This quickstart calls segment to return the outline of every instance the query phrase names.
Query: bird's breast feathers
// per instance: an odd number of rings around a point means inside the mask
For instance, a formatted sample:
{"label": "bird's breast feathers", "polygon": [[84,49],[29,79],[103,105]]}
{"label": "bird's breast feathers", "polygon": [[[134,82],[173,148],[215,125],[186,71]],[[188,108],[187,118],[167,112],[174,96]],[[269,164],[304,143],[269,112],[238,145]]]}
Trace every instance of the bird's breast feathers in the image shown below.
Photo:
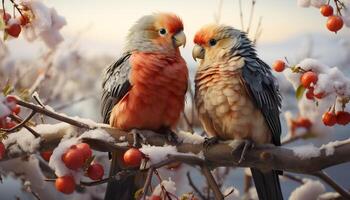
{"label": "bird's breast feathers", "polygon": [[196,75],[196,95],[195,99],[200,119],[209,135],[216,135],[224,139],[251,139],[258,143],[264,143],[270,140],[268,129],[261,111],[257,109],[247,92],[241,78],[241,68],[223,63],[214,65],[204,70],[199,70]]}
{"label": "bird's breast feathers", "polygon": [[188,78],[188,70],[185,62],[181,56],[175,56],[171,57],[163,55],[146,53],[134,53],[130,58],[132,69],[129,77],[132,87],[128,93],[114,108],[112,118],[113,126],[124,129],[138,128],[156,130],[162,127],[171,127],[175,125],[184,107],[184,99],[187,88]]}

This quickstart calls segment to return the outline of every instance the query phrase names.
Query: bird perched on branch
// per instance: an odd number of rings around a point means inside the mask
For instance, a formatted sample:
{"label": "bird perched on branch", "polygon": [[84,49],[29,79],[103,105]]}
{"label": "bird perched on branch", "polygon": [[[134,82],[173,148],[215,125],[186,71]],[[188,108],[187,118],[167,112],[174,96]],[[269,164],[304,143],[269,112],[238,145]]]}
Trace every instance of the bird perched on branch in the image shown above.
{"label": "bird perched on branch", "polygon": [[[198,111],[199,118],[206,132],[211,137],[207,141],[207,145],[220,140],[234,140],[238,151],[242,149],[242,156],[238,163],[242,160],[247,149],[254,144],[260,144],[271,143],[278,146],[281,145],[280,141],[281,127],[279,118],[281,103],[281,98],[276,80],[271,73],[270,67],[257,57],[254,46],[245,33],[229,26],[214,24],[202,27],[196,34],[194,39],[195,45],[193,49],[193,55],[194,59],[201,59],[197,71],[195,78],[195,101]],[[252,174],[258,194],[260,200],[278,200],[283,199],[282,195],[277,171],[273,170],[263,171],[259,169],[251,168]]]}
{"label": "bird perched on branch", "polygon": [[[127,41],[124,54],[117,61],[107,68],[104,77],[103,84],[102,107],[102,115],[104,119],[104,123],[108,123],[113,127],[127,131],[138,129],[143,129],[161,132],[174,128],[184,108],[184,100],[188,82],[188,69],[184,60],[181,56],[179,49],[180,46],[185,45],[186,39],[183,29],[183,24],[180,18],[174,14],[166,13],[157,13],[142,17],[131,28],[127,37]],[[124,181],[110,181],[107,188],[105,199],[112,199],[125,200],[133,199],[133,194],[136,189],[132,187],[134,177],[129,177]],[[120,162],[118,165],[117,153],[113,153],[112,159],[111,174],[116,174],[120,168]]]}

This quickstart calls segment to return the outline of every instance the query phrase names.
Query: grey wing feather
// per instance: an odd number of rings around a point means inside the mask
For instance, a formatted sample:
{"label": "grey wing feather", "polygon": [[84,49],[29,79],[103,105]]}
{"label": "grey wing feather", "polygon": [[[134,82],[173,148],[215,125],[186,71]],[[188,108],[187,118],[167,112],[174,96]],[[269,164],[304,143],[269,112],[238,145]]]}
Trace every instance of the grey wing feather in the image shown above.
{"label": "grey wing feather", "polygon": [[110,114],[115,104],[117,104],[126,94],[130,90],[131,86],[129,79],[129,75],[131,68],[130,64],[129,59],[131,55],[130,53],[126,53],[114,63],[107,68],[104,75],[103,80],[102,86],[103,88],[101,102],[101,112],[103,119],[103,123],[109,123]]}
{"label": "grey wing feather", "polygon": [[247,62],[242,71],[242,75],[244,83],[246,86],[250,95],[254,100],[257,107],[261,110],[264,117],[272,134],[272,143],[278,146],[281,145],[280,139],[281,131],[281,125],[279,116],[280,112],[281,104],[281,96],[278,87],[277,82],[272,74],[269,66],[261,60],[258,59],[253,61]]}

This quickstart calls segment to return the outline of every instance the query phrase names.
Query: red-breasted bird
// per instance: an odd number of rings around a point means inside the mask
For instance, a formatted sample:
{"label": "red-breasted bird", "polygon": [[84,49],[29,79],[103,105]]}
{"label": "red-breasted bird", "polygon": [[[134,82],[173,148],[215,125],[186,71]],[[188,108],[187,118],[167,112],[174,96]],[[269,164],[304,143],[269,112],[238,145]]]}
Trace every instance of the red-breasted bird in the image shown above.
{"label": "red-breasted bird", "polygon": [[[249,143],[262,144],[271,143],[277,146],[281,145],[280,141],[281,127],[279,118],[281,103],[281,97],[276,80],[271,73],[270,67],[260,59],[258,58],[253,45],[244,32],[240,31],[229,26],[214,24],[203,26],[196,34],[194,39],[195,45],[193,49],[193,57],[196,59],[201,59],[197,71],[195,78],[195,101],[198,111],[199,118],[204,128],[208,135],[215,139],[224,140],[231,140],[242,141],[244,151]],[[262,171],[251,167],[252,174],[258,194],[260,200],[278,200],[283,199],[278,176],[279,172],[274,170]]]}
{"label": "red-breasted bird", "polygon": [[[143,129],[155,131],[174,128],[184,108],[184,100],[188,82],[188,69],[186,64],[180,53],[179,47],[186,44],[186,38],[184,33],[182,20],[174,14],[166,13],[154,13],[156,14],[144,16],[137,21],[135,25],[131,27],[128,35],[124,53],[120,59],[106,69],[103,84],[102,107],[102,115],[105,123],[109,123],[113,127],[123,130],[128,131],[135,129]],[[105,199],[109,199],[128,200],[133,198],[135,189],[130,186],[134,180],[132,177],[124,181],[114,181],[108,185]],[[113,154],[111,174],[115,174],[119,169],[117,162],[117,155]]]}

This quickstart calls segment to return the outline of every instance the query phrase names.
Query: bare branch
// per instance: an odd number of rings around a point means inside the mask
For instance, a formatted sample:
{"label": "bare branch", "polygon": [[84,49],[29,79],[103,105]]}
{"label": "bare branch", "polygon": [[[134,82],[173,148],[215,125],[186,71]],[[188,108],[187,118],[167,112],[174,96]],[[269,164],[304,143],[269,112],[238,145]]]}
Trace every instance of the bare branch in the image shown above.
{"label": "bare branch", "polygon": [[213,190],[214,194],[216,200],[223,200],[224,198],[223,194],[221,193],[220,189],[217,184],[211,172],[207,166],[205,165],[201,166],[201,167],[203,174],[206,178],[208,182],[208,184],[211,188]]}
{"label": "bare branch", "polygon": [[189,184],[193,189],[200,197],[200,198],[204,200],[207,199],[202,193],[196,186],[193,182],[193,181],[190,175],[190,172],[187,172],[186,174]]}
{"label": "bare branch", "polygon": [[17,104],[24,107],[28,108],[38,113],[43,114],[57,120],[79,127],[79,128],[92,129],[89,125],[86,124],[73,119],[69,117],[67,117],[51,111],[45,108],[43,108],[34,104],[23,101],[19,99],[17,99]]}
{"label": "bare branch", "polygon": [[348,191],[339,185],[330,177],[324,172],[323,171],[319,171],[311,174],[315,176],[316,176],[325,182],[330,186],[336,191],[340,194],[347,199],[350,199],[350,195],[349,191]]}

